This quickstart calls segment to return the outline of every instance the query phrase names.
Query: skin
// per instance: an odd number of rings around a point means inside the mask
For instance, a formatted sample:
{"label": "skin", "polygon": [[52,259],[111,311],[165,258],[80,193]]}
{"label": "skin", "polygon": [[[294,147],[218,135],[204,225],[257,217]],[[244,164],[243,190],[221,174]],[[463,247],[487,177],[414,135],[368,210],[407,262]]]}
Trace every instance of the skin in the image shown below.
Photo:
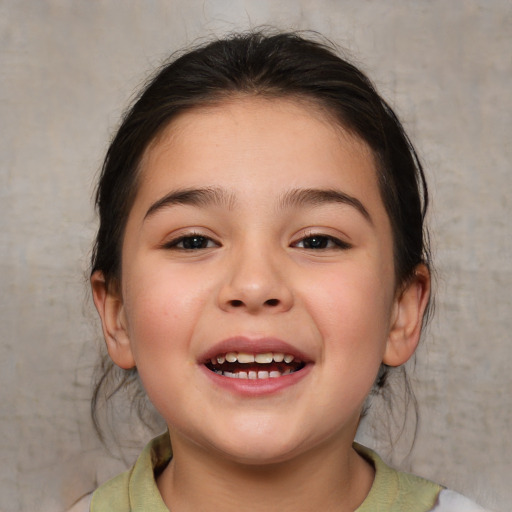
{"label": "skin", "polygon": [[[123,245],[121,287],[107,287],[100,271],[92,276],[92,288],[110,356],[122,369],[136,366],[147,393],[169,427],[175,457],[156,482],[167,506],[174,511],[217,509],[220,502],[224,510],[355,510],[368,494],[374,475],[373,468],[351,448],[363,405],[382,362],[395,367],[407,361],[416,348],[429,292],[429,273],[422,265],[405,287],[395,283],[391,226],[378,190],[374,160],[368,146],[328,119],[312,105],[281,99],[240,98],[212,107],[181,114],[149,147],[143,159],[140,186],[127,223]],[[283,340],[306,357],[309,364],[304,376],[276,391],[248,394],[213,382],[202,364],[204,354],[219,342],[237,336],[250,341],[271,337]],[[218,190],[215,201],[162,204],[162,199],[175,191],[205,188]],[[355,201],[285,201],[291,190],[333,190]],[[201,236],[202,248],[185,250],[192,236]],[[314,235],[322,247],[312,248]]]}

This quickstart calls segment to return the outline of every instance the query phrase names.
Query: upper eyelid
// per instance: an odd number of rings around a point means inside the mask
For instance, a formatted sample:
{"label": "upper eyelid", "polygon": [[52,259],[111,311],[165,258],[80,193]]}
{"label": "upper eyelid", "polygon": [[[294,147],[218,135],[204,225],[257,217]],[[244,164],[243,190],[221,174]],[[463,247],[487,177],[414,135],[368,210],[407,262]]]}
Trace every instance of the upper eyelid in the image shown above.
{"label": "upper eyelid", "polygon": [[354,245],[349,242],[342,237],[332,235],[320,232],[316,232],[312,231],[312,232],[302,234],[300,237],[295,238],[293,242],[289,245],[293,246],[309,238],[314,238],[316,237],[321,238],[325,238],[331,241],[336,245],[341,248],[350,248]]}
{"label": "upper eyelid", "polygon": [[189,232],[181,233],[177,235],[168,237],[162,242],[161,246],[165,248],[166,247],[171,247],[175,246],[179,243],[185,239],[190,238],[198,237],[199,238],[204,238],[213,242],[217,245],[221,247],[221,244],[215,237],[205,233],[197,231],[191,231]]}
{"label": "upper eyelid", "polygon": [[305,228],[298,231],[293,237],[294,240],[299,241],[306,238],[317,237],[323,237],[328,238],[334,240],[338,240],[342,242],[350,243],[350,237],[336,229],[336,234],[331,233],[332,229],[312,228]]}

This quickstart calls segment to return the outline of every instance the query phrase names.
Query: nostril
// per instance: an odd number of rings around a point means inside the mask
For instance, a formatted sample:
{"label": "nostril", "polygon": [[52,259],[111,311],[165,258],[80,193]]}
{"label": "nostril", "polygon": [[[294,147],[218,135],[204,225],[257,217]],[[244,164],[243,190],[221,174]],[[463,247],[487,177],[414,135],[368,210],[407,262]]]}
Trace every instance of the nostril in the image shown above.
{"label": "nostril", "polygon": [[[247,307],[251,310],[254,306],[251,301],[246,302],[242,300],[238,299],[233,299],[228,301],[227,305],[231,308],[240,308]],[[264,307],[268,307],[273,308],[278,306],[282,303],[280,299],[269,299],[265,301],[264,300],[263,304],[259,303],[256,306],[258,309],[260,304]]]}

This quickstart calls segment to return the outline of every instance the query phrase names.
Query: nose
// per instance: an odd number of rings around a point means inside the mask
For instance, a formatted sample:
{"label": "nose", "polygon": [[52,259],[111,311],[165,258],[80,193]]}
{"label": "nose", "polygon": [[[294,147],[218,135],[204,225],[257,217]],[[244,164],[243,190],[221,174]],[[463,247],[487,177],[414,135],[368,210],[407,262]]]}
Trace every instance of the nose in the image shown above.
{"label": "nose", "polygon": [[245,311],[252,314],[264,312],[275,313],[288,311],[293,306],[293,295],[287,278],[285,265],[276,258],[271,257],[266,250],[250,249],[233,256],[219,293],[219,306],[226,311]]}

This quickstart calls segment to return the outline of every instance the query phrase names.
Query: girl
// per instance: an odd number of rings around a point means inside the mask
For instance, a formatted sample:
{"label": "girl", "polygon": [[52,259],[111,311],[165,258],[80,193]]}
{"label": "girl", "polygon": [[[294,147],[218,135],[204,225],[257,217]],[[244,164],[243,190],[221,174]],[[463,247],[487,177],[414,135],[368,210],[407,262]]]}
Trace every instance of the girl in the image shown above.
{"label": "girl", "polygon": [[80,504],[92,511],[199,511],[222,510],[309,511],[456,511],[483,510],[462,497],[431,482],[391,469],[372,451],[353,442],[368,394],[386,386],[388,372],[403,365],[416,350],[430,296],[430,266],[424,218],[428,200],[424,174],[415,152],[398,119],[362,73],[323,45],[292,34],[265,35],[253,32],[213,42],[181,56],[158,72],[127,114],[108,151],[97,191],[100,225],[93,254],[91,280],[94,302],[101,318],[106,345],[113,364],[124,370],[125,383],[137,375],[150,399],[167,424],[168,431],[149,443],[131,470],[106,483]]}

